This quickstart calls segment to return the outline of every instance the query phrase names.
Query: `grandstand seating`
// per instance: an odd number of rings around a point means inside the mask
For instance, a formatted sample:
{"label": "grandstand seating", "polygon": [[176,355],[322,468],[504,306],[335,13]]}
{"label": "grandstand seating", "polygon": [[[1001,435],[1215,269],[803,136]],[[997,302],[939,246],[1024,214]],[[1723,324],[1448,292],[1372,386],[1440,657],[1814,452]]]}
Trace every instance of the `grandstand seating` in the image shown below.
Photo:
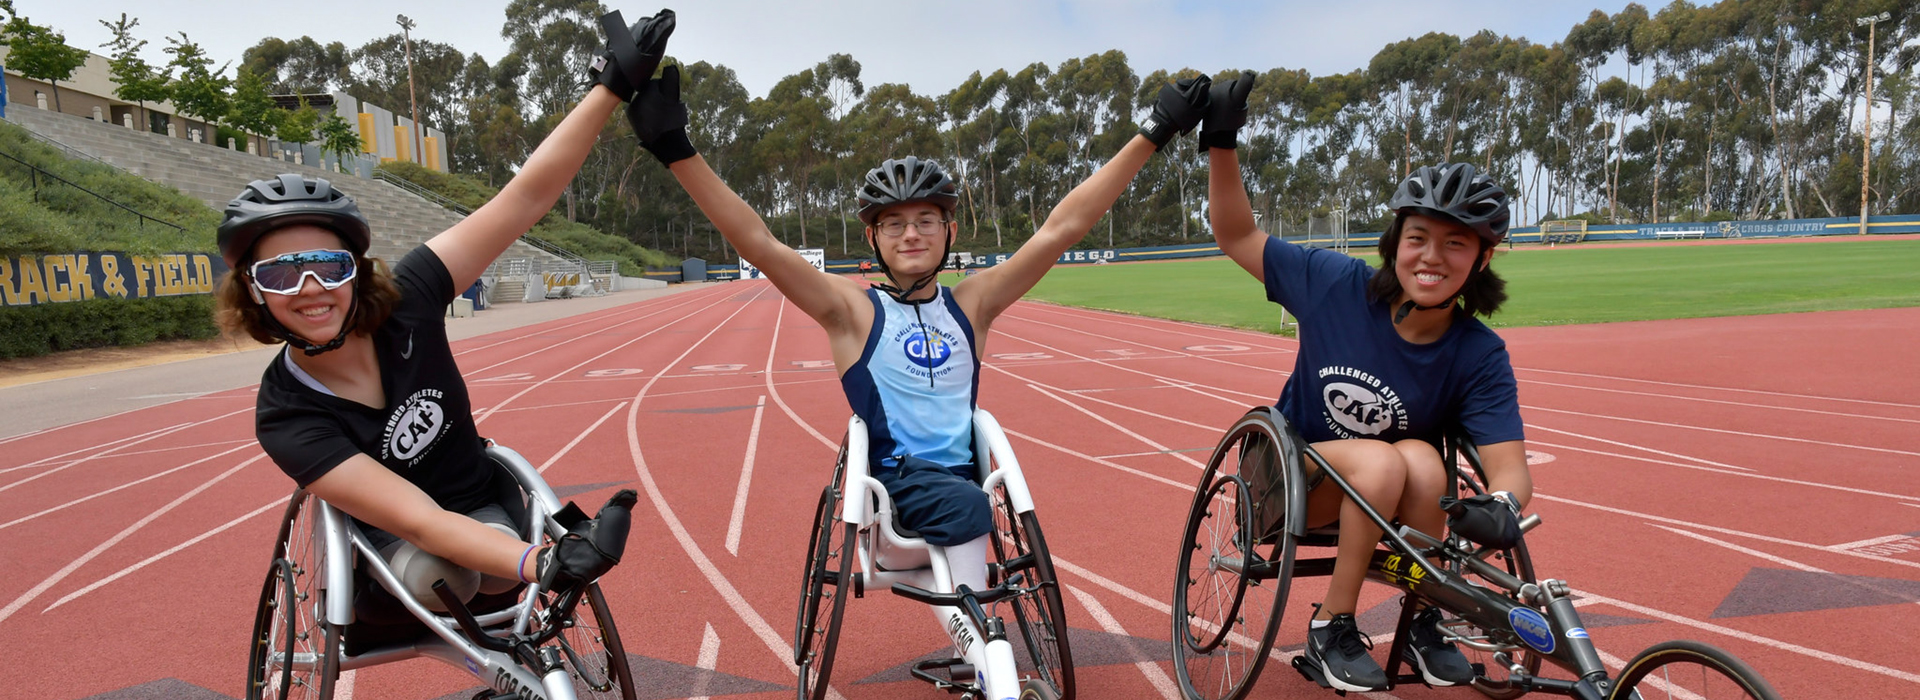
{"label": "grandstand seating", "polygon": [[[177,189],[219,210],[251,181],[286,172],[326,178],[354,197],[370,223],[373,235],[371,254],[395,263],[406,252],[460,220],[460,215],[386,183],[179,139],[47,110],[20,108],[8,110],[6,120],[115,167]],[[560,261],[555,256],[522,243],[517,243],[502,257]]]}

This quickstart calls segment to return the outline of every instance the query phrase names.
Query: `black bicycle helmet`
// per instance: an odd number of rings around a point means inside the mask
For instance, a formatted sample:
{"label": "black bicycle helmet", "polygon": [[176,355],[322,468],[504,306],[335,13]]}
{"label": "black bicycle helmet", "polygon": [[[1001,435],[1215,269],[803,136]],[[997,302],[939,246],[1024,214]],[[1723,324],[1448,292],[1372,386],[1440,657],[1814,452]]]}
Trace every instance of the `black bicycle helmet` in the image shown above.
{"label": "black bicycle helmet", "polygon": [[868,172],[858,192],[859,218],[866,225],[873,226],[883,208],[897,204],[913,202],[930,202],[949,213],[955,209],[958,201],[957,186],[941,166],[932,161],[909,156],[901,159],[890,159]]}
{"label": "black bicycle helmet", "polygon": [[350,251],[363,258],[370,246],[370,228],[351,196],[335,188],[326,180],[288,173],[271,180],[255,180],[227,205],[217,238],[219,248],[228,266],[238,269],[242,259],[264,232],[288,225],[310,224],[336,231]]}
{"label": "black bicycle helmet", "polygon": [[1475,230],[1489,246],[1499,244],[1507,233],[1511,216],[1507,193],[1487,175],[1468,163],[1449,163],[1436,166],[1421,166],[1399,184],[1388,205],[1397,215],[1393,226],[1396,231],[1406,215],[1409,209],[1425,209],[1452,219]]}

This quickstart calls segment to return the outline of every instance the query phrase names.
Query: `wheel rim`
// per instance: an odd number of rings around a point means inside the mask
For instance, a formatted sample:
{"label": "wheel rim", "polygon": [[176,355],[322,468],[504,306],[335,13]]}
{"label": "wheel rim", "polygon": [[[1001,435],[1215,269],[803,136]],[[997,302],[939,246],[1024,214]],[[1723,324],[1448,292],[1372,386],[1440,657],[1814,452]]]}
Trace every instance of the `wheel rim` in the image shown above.
{"label": "wheel rim", "polygon": [[270,565],[255,626],[248,692],[250,698],[299,699],[322,699],[330,697],[337,659],[337,634],[320,622],[323,598],[314,584],[321,569],[313,534],[311,499],[302,492],[296,492],[282,521],[275,559]]}
{"label": "wheel rim", "polygon": [[1010,599],[1016,623],[1024,639],[1026,655],[1037,674],[1036,680],[1046,684],[1056,698],[1072,697],[1073,681],[1071,653],[1058,581],[1054,573],[1042,530],[1034,513],[1017,514],[1003,486],[992,491],[996,536],[991,539],[995,555],[995,565],[990,571],[989,585],[996,585],[1014,575],[1021,575],[1023,588],[1048,583],[1038,591]]}
{"label": "wheel rim", "polygon": [[1712,700],[1751,698],[1755,700],[1776,700],[1779,696],[1765,680],[1749,666],[1721,649],[1703,643],[1680,640],[1655,645],[1628,662],[1610,696],[1614,700],[1675,700],[1681,698]]}
{"label": "wheel rim", "polygon": [[[1274,441],[1273,425],[1265,415],[1248,415],[1230,430],[1212,455],[1188,516],[1175,580],[1173,626],[1175,670],[1185,696],[1207,700],[1244,697],[1266,662],[1285,602],[1293,556],[1292,535],[1284,532],[1273,538],[1266,556],[1259,555],[1260,544],[1250,534],[1254,526],[1247,484],[1240,461],[1250,440]],[[1273,562],[1273,571],[1282,573],[1271,577],[1245,576],[1245,563]]]}
{"label": "wheel rim", "polygon": [[830,485],[823,493],[817,510],[804,569],[802,592],[795,632],[795,662],[799,668],[801,698],[823,698],[830,674],[840,617],[850,565],[851,526],[837,520],[838,492]]}
{"label": "wheel rim", "polygon": [[[594,583],[575,607],[572,619],[561,623],[566,626],[558,639],[573,680],[577,697],[631,700],[635,692],[623,645],[599,586]],[[546,602],[548,594],[543,593],[541,601]]]}

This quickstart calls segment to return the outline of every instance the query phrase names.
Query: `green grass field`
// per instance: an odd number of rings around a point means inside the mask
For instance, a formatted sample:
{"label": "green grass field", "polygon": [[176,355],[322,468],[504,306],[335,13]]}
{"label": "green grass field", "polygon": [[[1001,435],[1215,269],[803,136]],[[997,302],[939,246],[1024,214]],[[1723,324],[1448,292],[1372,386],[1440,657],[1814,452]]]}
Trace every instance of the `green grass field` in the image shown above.
{"label": "green grass field", "polygon": [[[1914,306],[1920,306],[1920,241],[1841,242],[1615,248],[1526,248],[1500,254],[1492,265],[1508,280],[1509,302],[1490,320],[1493,326],[1527,326]],[[1062,266],[1052,270],[1027,298],[1070,305],[1281,333],[1280,309],[1266,301],[1261,285],[1226,258],[1139,264]],[[1368,250],[1369,263],[1379,264]]]}

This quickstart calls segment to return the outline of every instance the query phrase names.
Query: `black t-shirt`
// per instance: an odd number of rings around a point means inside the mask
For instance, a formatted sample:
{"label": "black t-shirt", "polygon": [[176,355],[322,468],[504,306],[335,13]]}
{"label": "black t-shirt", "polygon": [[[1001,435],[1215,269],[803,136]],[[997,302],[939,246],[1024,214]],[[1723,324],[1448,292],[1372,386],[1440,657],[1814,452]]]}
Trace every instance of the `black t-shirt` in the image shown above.
{"label": "black t-shirt", "polygon": [[422,245],[407,254],[393,270],[402,298],[393,313],[372,335],[386,406],[381,410],[327,393],[302,381],[289,362],[286,349],[271,362],[263,376],[257,401],[256,437],[280,468],[304,488],[355,454],[366,454],[423,490],[443,508],[463,513],[487,503],[492,470],[484,468],[484,447],[472,417],[469,394],[451,351],[444,323],[444,310],[456,294],[450,274],[434,252]]}

